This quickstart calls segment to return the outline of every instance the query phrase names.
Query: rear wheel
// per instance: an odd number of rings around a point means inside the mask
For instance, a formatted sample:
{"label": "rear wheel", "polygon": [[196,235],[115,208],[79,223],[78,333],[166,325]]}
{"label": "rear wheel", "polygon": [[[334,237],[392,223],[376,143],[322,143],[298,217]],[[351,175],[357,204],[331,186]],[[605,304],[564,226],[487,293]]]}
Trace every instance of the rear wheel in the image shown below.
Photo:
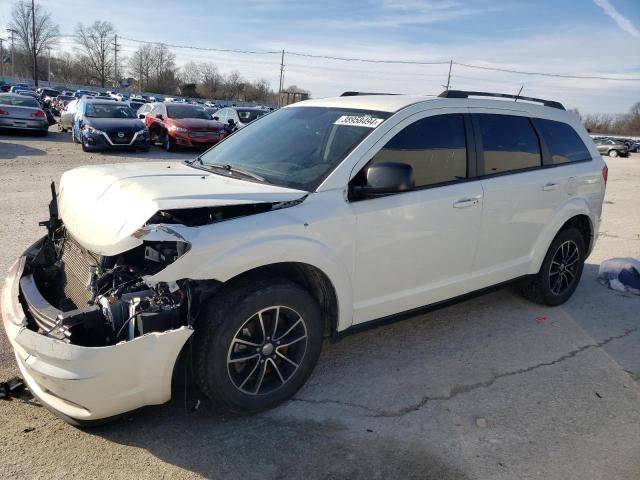
{"label": "rear wheel", "polygon": [[534,302],[554,306],[565,303],[571,296],[577,287],[583,270],[586,252],[586,247],[581,233],[576,228],[567,228],[560,231],[552,243],[545,257],[539,273],[523,282],[521,288],[523,295]]}
{"label": "rear wheel", "polygon": [[318,359],[322,344],[322,321],[319,307],[311,295],[299,286],[286,280],[277,280],[269,283],[251,282],[244,283],[216,298],[209,304],[196,327],[194,366],[199,387],[207,397],[228,410],[238,412],[255,412],[272,407],[293,396],[309,377]]}
{"label": "rear wheel", "polygon": [[608,154],[609,157],[618,157],[618,151],[613,149],[609,151]]}

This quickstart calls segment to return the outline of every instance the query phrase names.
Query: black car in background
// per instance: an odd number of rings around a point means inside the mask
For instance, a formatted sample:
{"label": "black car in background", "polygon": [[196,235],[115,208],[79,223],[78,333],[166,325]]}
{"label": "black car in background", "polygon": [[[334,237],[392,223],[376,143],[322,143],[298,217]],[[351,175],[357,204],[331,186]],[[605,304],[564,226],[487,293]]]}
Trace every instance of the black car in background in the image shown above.
{"label": "black car in background", "polygon": [[76,115],[73,122],[73,138],[81,143],[84,151],[130,148],[145,151],[149,150],[148,130],[143,122],[137,118],[136,114],[127,103],[100,99],[88,99],[84,98],[79,101]]}

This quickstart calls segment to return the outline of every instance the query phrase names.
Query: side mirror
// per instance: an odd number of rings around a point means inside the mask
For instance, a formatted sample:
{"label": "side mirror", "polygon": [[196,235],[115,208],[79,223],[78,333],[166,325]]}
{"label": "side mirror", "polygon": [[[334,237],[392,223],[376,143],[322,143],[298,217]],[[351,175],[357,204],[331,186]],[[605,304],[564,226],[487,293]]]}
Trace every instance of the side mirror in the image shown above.
{"label": "side mirror", "polygon": [[164,118],[162,114],[157,114],[156,117],[159,120],[164,120]]}
{"label": "side mirror", "polygon": [[219,117],[217,116],[213,116],[213,120],[219,121]]}
{"label": "side mirror", "polygon": [[366,177],[366,184],[362,186],[354,186],[354,192],[363,196],[374,196],[404,192],[413,190],[415,183],[413,169],[410,165],[400,162],[386,161],[370,165],[365,173]]}
{"label": "side mirror", "polygon": [[145,120],[145,116],[144,114],[140,114],[139,113],[138,118],[143,120],[144,118]]}
{"label": "side mirror", "polygon": [[235,126],[235,122],[234,119],[228,119],[228,124],[232,126]]}

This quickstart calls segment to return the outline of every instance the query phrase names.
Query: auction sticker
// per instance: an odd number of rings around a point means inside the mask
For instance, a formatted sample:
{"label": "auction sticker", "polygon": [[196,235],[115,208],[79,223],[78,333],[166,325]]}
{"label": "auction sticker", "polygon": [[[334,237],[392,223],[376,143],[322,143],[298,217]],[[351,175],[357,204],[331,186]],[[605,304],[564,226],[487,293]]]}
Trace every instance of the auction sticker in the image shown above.
{"label": "auction sticker", "polygon": [[372,116],[342,116],[333,123],[336,125],[355,126],[360,127],[375,128],[381,124],[385,119],[370,117]]}

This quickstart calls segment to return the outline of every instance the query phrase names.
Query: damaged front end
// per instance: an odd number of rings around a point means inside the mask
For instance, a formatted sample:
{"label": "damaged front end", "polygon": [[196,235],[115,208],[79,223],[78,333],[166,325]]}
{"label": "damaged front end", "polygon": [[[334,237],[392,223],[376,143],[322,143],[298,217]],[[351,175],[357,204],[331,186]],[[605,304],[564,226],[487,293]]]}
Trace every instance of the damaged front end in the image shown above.
{"label": "damaged front end", "polygon": [[143,278],[155,274],[186,253],[191,246],[185,241],[142,241],[141,245],[115,256],[97,255],[83,248],[61,225],[26,252],[25,270],[20,281],[20,291],[31,321],[28,326],[47,336],[82,346],[106,346],[129,340],[147,333],[171,330],[191,323],[189,316],[189,291],[192,287],[187,279],[170,284],[163,283],[148,285]]}

